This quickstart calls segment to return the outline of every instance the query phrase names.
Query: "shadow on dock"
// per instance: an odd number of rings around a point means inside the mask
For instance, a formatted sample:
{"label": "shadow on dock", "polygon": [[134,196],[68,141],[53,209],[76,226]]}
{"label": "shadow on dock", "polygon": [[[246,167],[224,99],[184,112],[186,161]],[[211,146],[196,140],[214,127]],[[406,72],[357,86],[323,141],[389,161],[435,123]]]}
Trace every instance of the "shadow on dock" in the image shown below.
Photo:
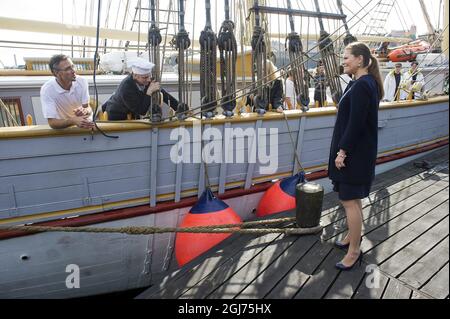
{"label": "shadow on dock", "polygon": [[[279,234],[270,234],[257,237],[250,235],[233,235],[204,255],[163,278],[136,298],[238,299],[242,298],[257,299],[375,298],[392,299],[427,298],[448,298],[449,223],[448,210],[448,146],[423,156],[432,166],[428,169],[417,167],[410,162],[376,177],[370,196],[363,200],[363,240],[361,246],[364,256],[362,266],[348,272],[341,272],[333,266],[344,257],[345,251],[333,246],[334,241],[343,237],[347,230],[345,214],[335,193],[325,195],[321,222],[324,227],[322,234],[302,236],[287,236]],[[294,216],[296,212],[285,212],[274,217]],[[445,279],[447,284],[438,284]]]}

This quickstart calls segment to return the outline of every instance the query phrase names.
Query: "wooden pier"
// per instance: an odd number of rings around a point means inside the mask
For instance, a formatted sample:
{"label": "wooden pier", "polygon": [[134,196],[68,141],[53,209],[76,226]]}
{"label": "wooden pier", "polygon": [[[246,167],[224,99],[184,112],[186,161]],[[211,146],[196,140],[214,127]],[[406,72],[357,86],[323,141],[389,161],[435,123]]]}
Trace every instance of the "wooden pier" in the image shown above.
{"label": "wooden pier", "polygon": [[[449,298],[449,157],[448,146],[414,161],[377,176],[369,197],[363,200],[364,233],[361,247],[364,254],[362,266],[343,273],[333,266],[344,257],[345,252],[332,244],[346,234],[345,214],[335,193],[325,195],[321,222],[324,227],[322,234],[303,236],[290,236],[271,234],[258,237],[250,235],[233,235],[207,253],[157,282],[136,298],[143,299],[170,298],[207,299],[211,298],[230,299],[236,298],[257,299],[315,299],[322,298],[421,299]],[[416,165],[423,160],[429,161],[431,167]],[[275,217],[294,216],[293,211]]]}

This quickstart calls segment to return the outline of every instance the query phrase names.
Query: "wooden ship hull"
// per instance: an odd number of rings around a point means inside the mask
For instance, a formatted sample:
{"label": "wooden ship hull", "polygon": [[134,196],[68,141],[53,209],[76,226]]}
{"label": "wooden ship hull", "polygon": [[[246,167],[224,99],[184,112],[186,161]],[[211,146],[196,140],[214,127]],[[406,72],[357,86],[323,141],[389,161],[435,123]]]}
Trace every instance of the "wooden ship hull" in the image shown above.
{"label": "wooden ship hull", "polygon": [[[244,220],[254,219],[254,211],[264,193],[275,181],[297,174],[300,168],[296,159],[297,154],[309,180],[321,183],[327,193],[331,190],[327,169],[330,144],[337,111],[335,107],[312,108],[308,111],[290,110],[283,114],[270,112],[260,115],[253,113],[237,114],[230,118],[220,116],[207,120],[192,119],[154,124],[144,120],[97,124],[103,131],[118,138],[108,138],[98,133],[75,128],[55,130],[48,127],[40,112],[39,89],[48,77],[22,77],[22,73],[10,73],[11,77],[0,77],[0,97],[7,97],[22,106],[22,111],[14,114],[25,126],[0,128],[0,227],[22,225],[112,227],[135,226],[178,227],[207,185]],[[19,230],[0,230],[0,298],[74,298],[147,287],[178,267],[175,255],[175,233],[136,235],[109,233],[88,233],[50,232],[30,233]],[[376,173],[381,173],[441,147],[448,147],[449,114],[448,95],[421,100],[382,103],[379,113],[379,141]],[[99,102],[106,100],[123,77],[98,77]],[[248,53],[236,61],[236,79],[245,76],[251,82],[252,58]],[[193,110],[201,104],[199,80],[190,82],[191,101],[184,100]],[[205,142],[218,160],[207,164],[199,160]],[[32,30],[44,32],[60,32],[53,24],[35,23]],[[176,92],[180,85],[177,78],[162,78],[168,92]],[[177,145],[191,150],[185,161],[176,162]],[[249,150],[269,157],[270,170],[262,159],[249,161]],[[71,271],[79,268],[79,286],[70,284]],[[18,29],[22,22],[2,19],[10,29]],[[258,130],[266,130],[266,145],[259,144]],[[106,38],[117,39],[132,35],[112,32]],[[202,138],[201,130],[214,129],[215,134]],[[228,129],[243,133],[234,137],[224,134]],[[183,132],[191,138],[180,143],[177,137]],[[82,32],[95,34],[95,27]],[[179,56],[185,56],[185,49],[179,49]],[[267,74],[260,72],[259,81]],[[179,0],[180,13],[184,1]],[[321,17],[320,11],[311,16]],[[238,161],[238,154],[246,154]],[[227,163],[228,154],[233,160]],[[256,71],[261,71],[262,61]]]}
{"label": "wooden ship hull", "polygon": [[[227,128],[247,130],[258,128],[277,129],[277,169],[269,174],[261,174],[261,163],[175,163],[170,160],[170,153],[177,141],[170,138],[172,132],[185,127],[193,137],[194,121],[173,122],[152,127],[148,122],[100,123],[100,127],[109,134],[116,135],[119,139],[110,139],[75,128],[60,131],[50,129],[46,126],[32,126],[0,128],[0,225],[40,224],[44,225],[108,227],[137,226],[176,227],[205,188],[206,182],[204,172],[207,168],[211,189],[245,220],[255,218],[252,213],[263,193],[275,180],[293,175],[299,170],[293,154],[297,152],[310,180],[317,180],[328,192],[331,187],[326,177],[329,149],[336,113],[334,106],[303,112],[294,110],[287,113],[289,128],[283,115],[269,112],[263,116],[246,114],[229,119],[203,120],[202,128],[212,127],[222,132]],[[0,298],[68,298],[93,295],[148,286],[157,278],[178,267],[174,258],[175,234],[138,235],[52,232],[30,234],[18,231],[1,231],[0,236]],[[377,173],[383,172],[434,149],[448,145],[448,96],[419,101],[382,104],[379,113],[379,147]],[[66,288],[67,266],[73,264],[80,266],[80,289]],[[193,152],[202,145],[198,138],[188,144]],[[223,138],[214,140],[220,148],[231,141]],[[254,137],[250,136],[247,143],[241,143],[246,152]],[[295,145],[290,142],[289,129],[293,137]]]}

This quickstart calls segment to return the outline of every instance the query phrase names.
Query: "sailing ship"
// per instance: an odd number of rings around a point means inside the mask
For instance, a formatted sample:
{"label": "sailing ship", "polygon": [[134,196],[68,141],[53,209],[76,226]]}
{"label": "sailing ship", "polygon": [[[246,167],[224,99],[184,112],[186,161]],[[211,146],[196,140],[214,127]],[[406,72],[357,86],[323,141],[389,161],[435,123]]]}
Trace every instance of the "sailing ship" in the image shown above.
{"label": "sailing ship", "polygon": [[[248,1],[252,19],[251,50],[251,79],[237,83],[239,67],[245,66],[245,54],[237,65],[238,54],[228,0],[223,1],[226,15],[222,31],[227,35],[221,44],[214,33],[210,19],[210,1],[205,0],[206,24],[200,39],[199,80],[194,86],[187,78],[189,38],[184,25],[184,0],[178,2],[179,21],[175,44],[178,52],[178,74],[170,79],[161,74],[159,29],[155,17],[151,15],[148,39],[148,56],[158,67],[154,76],[172,90],[177,90],[180,105],[178,114],[163,114],[163,121],[153,122],[148,119],[116,122],[98,121],[99,131],[88,131],[76,128],[54,130],[45,125],[31,125],[0,128],[0,226],[26,225],[111,227],[132,226],[178,227],[199,198],[208,188],[237,213],[242,220],[253,219],[255,209],[264,193],[275,181],[304,172],[307,178],[321,183],[328,192],[331,188],[326,178],[330,141],[337,111],[334,105],[321,108],[310,107],[306,64],[308,58],[295,27],[295,17],[313,17],[319,20],[321,34],[317,46],[329,78],[331,99],[337,101],[343,92],[337,75],[338,63],[336,56],[337,44],[354,40],[344,13],[327,13],[320,10],[319,1],[315,1],[315,12],[294,8],[288,0],[286,8],[270,7],[259,1]],[[45,232],[32,234],[18,230],[0,231],[0,298],[73,298],[149,286],[155,279],[178,267],[174,253],[176,237],[175,233],[132,236],[126,234]],[[381,173],[432,150],[448,145],[448,95],[381,104],[379,114],[379,141],[377,173]],[[281,113],[271,112],[266,98],[270,75],[265,62],[269,55],[265,19],[272,14],[285,14],[289,19],[290,32],[287,43],[289,66],[294,72],[297,96],[297,108]],[[21,85],[34,86],[39,80],[29,78],[27,84],[11,81],[2,84],[1,93],[36,101],[38,96],[26,95],[17,88]],[[256,98],[254,112],[240,113],[238,109],[240,98],[251,91]],[[327,18],[341,21],[344,32],[330,35],[326,32],[324,22]],[[79,268],[80,284],[79,289],[68,289],[67,278],[74,266]],[[95,86],[105,95],[117,83],[106,76]],[[191,99],[198,102],[187,113],[186,107]],[[151,0],[150,13],[156,14],[156,2]],[[218,48],[220,57],[218,69],[215,52]],[[193,90],[199,93],[193,99],[189,95]],[[216,93],[219,79],[221,96]],[[161,103],[155,95],[152,103]]]}

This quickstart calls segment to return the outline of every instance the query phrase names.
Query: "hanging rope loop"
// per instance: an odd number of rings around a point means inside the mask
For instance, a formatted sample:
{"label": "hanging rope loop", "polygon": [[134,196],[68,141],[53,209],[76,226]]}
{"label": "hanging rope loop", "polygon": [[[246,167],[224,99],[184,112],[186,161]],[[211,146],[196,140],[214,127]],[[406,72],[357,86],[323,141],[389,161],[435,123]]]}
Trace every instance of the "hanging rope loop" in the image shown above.
{"label": "hanging rope loop", "polygon": [[190,47],[191,41],[190,41],[188,33],[184,30],[180,30],[176,36],[175,47],[176,49],[180,50],[186,50]]}
{"label": "hanging rope loop", "polygon": [[215,49],[216,45],[216,37],[214,31],[211,29],[206,29],[202,31],[201,32],[200,38],[199,40],[201,49],[204,50],[211,50]]}
{"label": "hanging rope loop", "polygon": [[264,30],[259,26],[255,26],[251,42],[252,49],[255,51],[258,50],[258,52],[262,52],[263,49],[265,49],[264,34]]}
{"label": "hanging rope loop", "polygon": [[291,52],[295,53],[302,52],[303,50],[303,48],[301,40],[299,35],[295,32],[291,32],[288,36],[287,38],[288,44],[288,51]]}
{"label": "hanging rope loop", "polygon": [[154,25],[152,25],[149,30],[148,35],[149,45],[152,46],[159,46],[162,41],[162,37],[160,33],[160,29]]}
{"label": "hanging rope loop", "polygon": [[321,51],[325,51],[325,50],[330,52],[330,51],[334,53],[334,49],[332,43],[329,33],[323,30],[320,31],[320,36],[318,41],[319,43],[319,48]]}
{"label": "hanging rope loop", "polygon": [[348,33],[344,38],[343,42],[346,47],[349,44],[357,41],[357,38],[352,35],[353,34]]}
{"label": "hanging rope loop", "polygon": [[206,24],[204,30],[201,32],[199,40],[200,44],[200,89],[202,117],[211,118],[216,114],[215,110],[217,105],[216,96],[216,79],[217,69],[216,65],[217,47],[217,37],[211,27],[210,10],[211,8],[209,0],[205,0],[206,14]]}
{"label": "hanging rope loop", "polygon": [[234,34],[235,23],[229,19],[229,8],[228,1],[225,1],[225,14],[226,18],[222,24],[217,38],[217,42],[220,54],[220,71],[222,95],[221,105],[224,111],[223,113],[226,117],[230,117],[234,115],[233,111],[236,106],[236,75],[237,43]]}
{"label": "hanging rope loop", "polygon": [[234,45],[233,45],[236,41],[234,35],[234,29],[235,27],[233,21],[227,20],[223,22],[218,35],[218,46],[220,50],[227,51],[233,51],[234,49]]}

